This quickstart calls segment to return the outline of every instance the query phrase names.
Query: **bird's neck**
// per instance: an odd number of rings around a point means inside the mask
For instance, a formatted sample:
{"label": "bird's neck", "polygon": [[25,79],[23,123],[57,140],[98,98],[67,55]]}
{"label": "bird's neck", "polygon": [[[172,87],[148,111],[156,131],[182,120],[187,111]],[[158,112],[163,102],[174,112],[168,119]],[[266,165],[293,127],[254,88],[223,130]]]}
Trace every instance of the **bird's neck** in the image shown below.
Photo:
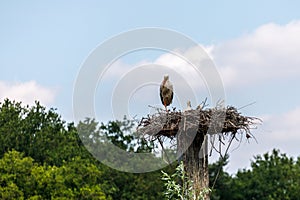
{"label": "bird's neck", "polygon": [[165,85],[167,81],[167,79],[164,79],[162,84]]}

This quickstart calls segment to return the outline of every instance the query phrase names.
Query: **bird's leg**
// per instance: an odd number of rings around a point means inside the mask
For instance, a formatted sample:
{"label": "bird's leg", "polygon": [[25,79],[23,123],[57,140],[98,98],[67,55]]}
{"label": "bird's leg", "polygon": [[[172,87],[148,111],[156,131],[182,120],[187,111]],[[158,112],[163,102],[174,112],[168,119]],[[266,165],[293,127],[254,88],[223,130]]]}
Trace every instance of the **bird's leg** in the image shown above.
{"label": "bird's leg", "polygon": [[168,111],[165,101],[164,104],[167,114],[168,112]]}

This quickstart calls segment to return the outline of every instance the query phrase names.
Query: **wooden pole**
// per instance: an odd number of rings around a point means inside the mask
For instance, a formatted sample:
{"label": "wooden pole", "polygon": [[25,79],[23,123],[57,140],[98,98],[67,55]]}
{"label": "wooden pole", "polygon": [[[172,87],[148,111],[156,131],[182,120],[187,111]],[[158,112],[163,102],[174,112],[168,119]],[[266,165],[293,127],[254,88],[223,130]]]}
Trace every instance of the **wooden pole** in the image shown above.
{"label": "wooden pole", "polygon": [[[209,187],[208,161],[208,154],[207,135],[203,133],[199,132],[199,130],[193,129],[188,129],[182,128],[179,132],[177,136],[178,148],[178,153],[182,155],[181,158],[184,164],[184,167],[188,177],[190,178],[196,198],[198,200],[200,199],[200,193],[207,190]],[[205,194],[203,199],[209,200],[209,193]]]}

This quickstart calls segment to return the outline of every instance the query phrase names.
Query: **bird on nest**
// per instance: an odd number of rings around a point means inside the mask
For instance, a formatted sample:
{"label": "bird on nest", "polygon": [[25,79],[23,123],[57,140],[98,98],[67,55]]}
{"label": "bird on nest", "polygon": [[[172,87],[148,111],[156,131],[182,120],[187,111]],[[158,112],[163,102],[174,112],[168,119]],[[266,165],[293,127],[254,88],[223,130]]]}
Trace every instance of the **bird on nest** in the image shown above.
{"label": "bird on nest", "polygon": [[187,108],[183,111],[187,111],[192,110],[191,105],[191,101],[189,99],[187,102]]}
{"label": "bird on nest", "polygon": [[173,95],[173,86],[171,82],[169,80],[169,76],[167,75],[165,75],[163,80],[160,86],[160,95],[161,101],[165,108],[168,113],[168,111],[167,106],[171,104],[172,103]]}

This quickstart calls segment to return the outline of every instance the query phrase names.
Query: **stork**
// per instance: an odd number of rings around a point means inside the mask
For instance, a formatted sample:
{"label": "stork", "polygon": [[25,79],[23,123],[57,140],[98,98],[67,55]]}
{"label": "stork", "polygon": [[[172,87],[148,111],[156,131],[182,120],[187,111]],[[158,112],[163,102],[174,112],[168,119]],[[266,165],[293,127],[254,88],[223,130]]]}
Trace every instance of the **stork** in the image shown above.
{"label": "stork", "polygon": [[187,102],[187,108],[183,111],[187,111],[192,110],[191,105],[191,101],[189,99]]}
{"label": "stork", "polygon": [[173,86],[171,82],[169,80],[169,76],[167,75],[165,75],[163,80],[160,86],[160,95],[161,101],[165,108],[168,113],[168,111],[167,106],[171,104],[172,103],[173,95]]}

